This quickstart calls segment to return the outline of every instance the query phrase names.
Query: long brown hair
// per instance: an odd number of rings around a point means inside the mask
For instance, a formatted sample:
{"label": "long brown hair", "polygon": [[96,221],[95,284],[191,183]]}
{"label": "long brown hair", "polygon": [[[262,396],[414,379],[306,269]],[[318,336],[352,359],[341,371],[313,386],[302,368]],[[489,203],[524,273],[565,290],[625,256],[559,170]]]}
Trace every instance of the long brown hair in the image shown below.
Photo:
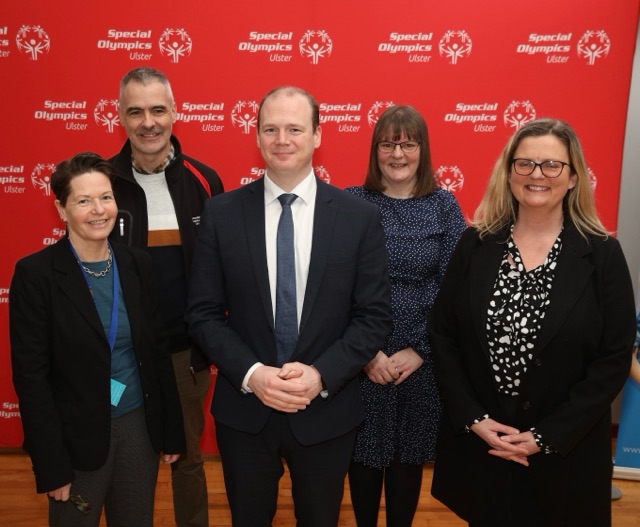
{"label": "long brown hair", "polygon": [[413,197],[420,197],[432,194],[436,186],[432,167],[427,126],[425,121],[418,111],[411,106],[399,105],[390,107],[381,114],[374,128],[370,148],[369,164],[364,184],[364,188],[371,191],[384,192],[385,188],[382,178],[382,174],[378,161],[378,142],[385,141],[396,141],[404,135],[410,140],[419,143],[419,159]]}

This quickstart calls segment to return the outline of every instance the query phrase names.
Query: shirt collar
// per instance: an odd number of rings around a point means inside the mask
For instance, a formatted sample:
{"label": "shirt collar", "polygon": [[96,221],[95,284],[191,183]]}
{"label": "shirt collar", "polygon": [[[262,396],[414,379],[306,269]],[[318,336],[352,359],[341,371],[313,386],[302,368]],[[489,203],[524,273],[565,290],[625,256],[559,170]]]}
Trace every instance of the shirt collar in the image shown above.
{"label": "shirt collar", "polygon": [[167,157],[165,158],[164,162],[157,166],[152,172],[148,172],[142,169],[138,164],[132,156],[132,166],[135,171],[140,174],[147,174],[145,175],[163,173],[175,158],[175,147],[171,142],[170,146],[170,150]]}
{"label": "shirt collar", "polygon": [[[306,177],[289,193],[295,194],[304,202],[308,204],[315,200],[317,185],[313,168]],[[277,185],[268,177],[268,173],[266,173],[264,177],[264,183],[265,205],[269,204],[278,198],[282,194],[287,193]]]}

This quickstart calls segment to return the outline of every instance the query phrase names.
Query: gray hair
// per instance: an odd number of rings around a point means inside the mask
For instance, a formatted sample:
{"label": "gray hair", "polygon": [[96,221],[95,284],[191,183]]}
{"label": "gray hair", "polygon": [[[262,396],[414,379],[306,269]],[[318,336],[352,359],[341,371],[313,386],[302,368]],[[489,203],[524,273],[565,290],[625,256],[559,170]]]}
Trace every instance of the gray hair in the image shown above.
{"label": "gray hair", "polygon": [[124,89],[130,82],[136,82],[146,86],[153,82],[161,82],[166,88],[168,97],[171,103],[174,104],[174,100],[170,83],[166,76],[161,71],[148,67],[139,67],[127,72],[122,79],[120,85],[119,100],[122,101]]}

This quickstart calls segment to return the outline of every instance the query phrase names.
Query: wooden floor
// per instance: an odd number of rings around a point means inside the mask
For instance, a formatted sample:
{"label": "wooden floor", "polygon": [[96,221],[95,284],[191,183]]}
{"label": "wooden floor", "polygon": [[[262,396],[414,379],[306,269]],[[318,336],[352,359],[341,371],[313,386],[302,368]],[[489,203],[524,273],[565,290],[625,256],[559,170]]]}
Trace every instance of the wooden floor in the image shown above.
{"label": "wooden floor", "polygon": [[[0,527],[38,527],[47,525],[47,501],[44,495],[36,495],[30,461],[26,455],[13,451],[0,451]],[[414,527],[466,527],[466,523],[459,519],[445,507],[430,496],[431,467],[425,467],[422,495],[414,523]],[[210,527],[219,527],[231,525],[222,478],[220,463],[218,456],[207,456],[206,468],[209,494]],[[614,484],[623,492],[623,498],[612,503],[614,527],[640,527],[640,481],[615,480]],[[156,495],[155,520],[155,527],[174,526],[172,510],[170,482],[170,470],[168,466],[161,466]],[[292,509],[289,477],[285,474],[282,480],[278,512],[273,527],[291,527],[295,525]],[[347,488],[345,493],[339,527],[352,527],[356,526]],[[386,523],[381,512],[379,527],[385,527]],[[105,525],[103,517],[101,526]]]}

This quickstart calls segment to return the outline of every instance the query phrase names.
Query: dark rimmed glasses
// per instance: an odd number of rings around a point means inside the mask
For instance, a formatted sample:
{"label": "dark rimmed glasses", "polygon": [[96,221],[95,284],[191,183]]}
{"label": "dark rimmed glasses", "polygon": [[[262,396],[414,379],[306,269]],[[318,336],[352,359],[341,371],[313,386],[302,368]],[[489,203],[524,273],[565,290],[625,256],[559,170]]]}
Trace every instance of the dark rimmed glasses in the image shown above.
{"label": "dark rimmed glasses", "polygon": [[512,161],[512,165],[516,174],[523,176],[529,176],[535,171],[536,167],[539,167],[544,177],[551,178],[556,178],[560,176],[565,166],[571,167],[570,163],[554,160],[548,160],[538,163],[532,160],[521,158],[517,158]]}
{"label": "dark rimmed glasses", "polygon": [[385,153],[391,153],[395,151],[396,146],[400,146],[401,150],[406,153],[411,153],[416,151],[419,147],[419,143],[414,141],[395,142],[387,141],[382,141],[377,143],[377,147],[380,152]]}

